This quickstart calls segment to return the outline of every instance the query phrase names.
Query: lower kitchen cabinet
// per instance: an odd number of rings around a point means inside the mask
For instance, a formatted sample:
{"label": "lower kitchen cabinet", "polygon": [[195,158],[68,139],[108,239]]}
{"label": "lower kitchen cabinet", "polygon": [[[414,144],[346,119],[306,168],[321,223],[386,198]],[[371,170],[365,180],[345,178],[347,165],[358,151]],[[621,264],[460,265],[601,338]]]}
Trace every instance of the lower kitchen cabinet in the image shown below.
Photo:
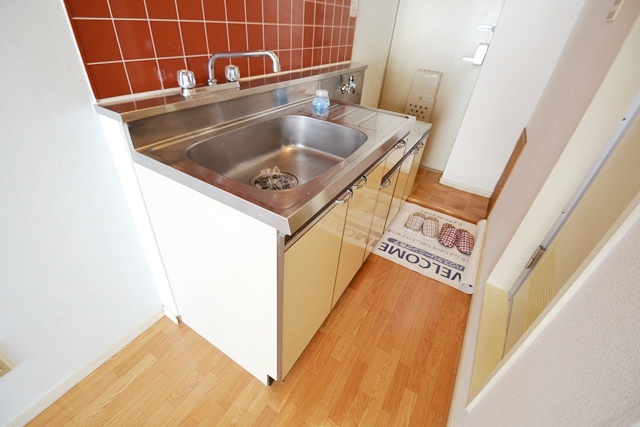
{"label": "lower kitchen cabinet", "polygon": [[375,247],[385,231],[385,227],[397,179],[397,172],[385,178],[380,184],[378,196],[374,212],[370,233],[368,239],[365,256],[368,256]]}
{"label": "lower kitchen cabinet", "polygon": [[335,204],[330,211],[291,246],[284,253],[284,267],[282,319],[282,345],[281,370],[283,379],[331,311],[334,286],[343,237],[343,231],[347,212],[348,202]]}
{"label": "lower kitchen cabinet", "polygon": [[397,214],[406,198],[403,199],[408,179],[413,157],[410,155],[404,157],[400,167],[397,170],[397,180],[393,194],[385,228],[386,229]]}
{"label": "lower kitchen cabinet", "polygon": [[339,261],[338,270],[336,277],[332,305],[334,306],[364,262],[366,249],[379,190],[379,186],[384,170],[384,161],[377,166],[367,176],[362,178],[352,186],[353,198],[349,203]]}
{"label": "lower kitchen cabinet", "polygon": [[417,173],[421,160],[423,152],[422,151],[425,145],[421,140],[413,149],[412,154],[412,160],[410,169],[408,177],[403,196],[403,200],[406,200],[409,196],[413,188]]}

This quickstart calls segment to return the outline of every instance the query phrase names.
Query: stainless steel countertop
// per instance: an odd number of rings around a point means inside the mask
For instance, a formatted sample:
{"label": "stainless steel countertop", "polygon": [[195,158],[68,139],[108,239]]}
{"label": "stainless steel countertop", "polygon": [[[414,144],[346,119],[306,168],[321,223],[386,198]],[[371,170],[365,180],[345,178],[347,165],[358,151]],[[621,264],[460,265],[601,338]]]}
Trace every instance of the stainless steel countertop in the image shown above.
{"label": "stainless steel countertop", "polygon": [[275,228],[284,235],[292,235],[323,210],[371,168],[401,139],[408,135],[415,121],[414,117],[333,101],[327,121],[359,130],[367,135],[367,141],[355,153],[304,185],[285,190],[263,190],[235,181],[201,166],[187,158],[186,152],[189,147],[198,142],[234,128],[284,115],[300,115],[311,116],[311,98],[263,116],[233,123],[233,127],[223,124],[200,134],[156,146],[152,145],[138,150],[134,156],[135,161],[263,222]]}
{"label": "stainless steel countertop", "polygon": [[[185,97],[170,94],[146,99],[105,102],[95,106],[97,112],[121,123],[128,138],[133,161],[273,227],[286,236],[290,236],[310,222],[334,202],[354,182],[376,165],[400,139],[407,137],[415,122],[415,117],[365,107],[347,102],[359,102],[360,93],[342,95],[340,85],[353,74],[359,80],[360,90],[366,66],[354,64],[343,65],[264,78],[258,81],[241,82],[240,89],[218,92],[205,96]],[[311,116],[311,101],[313,93],[320,88],[329,90],[332,105],[326,121],[353,128],[366,134],[368,140],[354,153],[304,185],[285,190],[263,190],[238,182],[198,165],[187,157],[187,150],[195,143],[235,128],[285,115],[300,115]]]}

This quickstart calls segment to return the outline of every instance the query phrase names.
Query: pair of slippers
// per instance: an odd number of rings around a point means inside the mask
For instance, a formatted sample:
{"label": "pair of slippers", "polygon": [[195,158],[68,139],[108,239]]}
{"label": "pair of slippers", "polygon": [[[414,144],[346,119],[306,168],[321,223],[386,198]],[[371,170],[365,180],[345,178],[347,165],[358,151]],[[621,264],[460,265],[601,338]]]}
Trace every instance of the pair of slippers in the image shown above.
{"label": "pair of slippers", "polygon": [[450,248],[454,246],[462,253],[466,255],[470,255],[474,246],[474,236],[466,230],[462,229],[457,229],[451,224],[447,223],[443,225],[438,236],[438,241],[444,246]]}
{"label": "pair of slippers", "polygon": [[416,212],[408,217],[404,227],[406,230],[412,233],[416,233],[421,232],[422,235],[429,239],[435,239],[438,237],[439,223],[438,219],[432,216],[427,217],[426,215],[420,212]]}
{"label": "pair of slippers", "polygon": [[452,224],[446,223],[439,230],[439,223],[438,219],[432,216],[427,216],[419,211],[409,216],[404,226],[405,230],[414,233],[420,233],[428,239],[436,239],[444,246],[450,248],[454,246],[462,253],[466,255],[470,255],[474,246],[474,236],[466,230],[462,229],[456,229]]}

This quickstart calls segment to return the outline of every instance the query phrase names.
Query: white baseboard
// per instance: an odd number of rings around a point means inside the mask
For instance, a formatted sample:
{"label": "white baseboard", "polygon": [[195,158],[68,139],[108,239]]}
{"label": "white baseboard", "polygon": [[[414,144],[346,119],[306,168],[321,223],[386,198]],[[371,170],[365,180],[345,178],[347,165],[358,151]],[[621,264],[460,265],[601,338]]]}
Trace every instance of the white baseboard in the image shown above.
{"label": "white baseboard", "polygon": [[58,384],[30,407],[7,424],[8,427],[20,427],[25,425],[32,420],[43,411],[96,369],[121,350],[165,315],[163,308],[159,308],[143,321],[87,363]]}
{"label": "white baseboard", "polygon": [[455,182],[444,179],[441,178],[439,182],[440,184],[444,185],[473,194],[478,195],[482,197],[490,198],[492,194],[492,191],[488,191],[469,186]]}

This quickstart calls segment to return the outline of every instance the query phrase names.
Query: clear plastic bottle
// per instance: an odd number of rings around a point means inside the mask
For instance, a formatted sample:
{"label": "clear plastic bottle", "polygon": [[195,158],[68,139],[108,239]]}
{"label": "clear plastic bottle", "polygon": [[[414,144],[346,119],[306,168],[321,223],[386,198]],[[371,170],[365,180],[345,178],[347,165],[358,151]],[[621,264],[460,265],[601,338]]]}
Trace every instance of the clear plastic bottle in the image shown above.
{"label": "clear plastic bottle", "polygon": [[330,102],[328,95],[328,91],[323,89],[317,89],[315,92],[314,98],[312,103],[313,107],[313,114],[320,116],[325,116],[328,114],[328,110]]}

